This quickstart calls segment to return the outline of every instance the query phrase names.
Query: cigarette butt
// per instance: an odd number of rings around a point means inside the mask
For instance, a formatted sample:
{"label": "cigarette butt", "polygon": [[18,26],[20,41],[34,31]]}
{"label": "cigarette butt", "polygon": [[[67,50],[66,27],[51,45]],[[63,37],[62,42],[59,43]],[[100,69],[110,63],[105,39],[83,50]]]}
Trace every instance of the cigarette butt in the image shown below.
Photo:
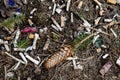
{"label": "cigarette butt", "polygon": [[99,14],[100,16],[104,15],[104,11],[105,12],[102,8],[102,10],[100,10]]}
{"label": "cigarette butt", "polygon": [[100,6],[103,5],[97,0],[93,0]]}
{"label": "cigarette butt", "polygon": [[30,13],[31,14],[33,14],[37,9],[38,8],[34,8]]}
{"label": "cigarette butt", "polygon": [[71,13],[71,23],[73,23],[73,13]]}
{"label": "cigarette butt", "polygon": [[12,40],[12,37],[10,36],[6,37],[3,38],[6,40]]}
{"label": "cigarette butt", "polygon": [[110,55],[108,54],[106,54],[101,58],[105,59]]}
{"label": "cigarette butt", "polygon": [[31,27],[33,24],[33,23],[31,19],[28,19],[28,22]]}
{"label": "cigarette butt", "polygon": [[61,27],[65,26],[65,17],[63,16],[61,16]]}
{"label": "cigarette butt", "polygon": [[80,1],[78,5],[78,9],[81,9],[83,4],[83,1]]}

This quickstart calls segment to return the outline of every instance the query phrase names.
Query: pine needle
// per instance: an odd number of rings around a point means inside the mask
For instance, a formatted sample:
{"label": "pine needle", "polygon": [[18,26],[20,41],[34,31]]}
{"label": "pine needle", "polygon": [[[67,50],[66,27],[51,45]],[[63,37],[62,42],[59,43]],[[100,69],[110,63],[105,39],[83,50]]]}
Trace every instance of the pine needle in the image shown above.
{"label": "pine needle", "polygon": [[22,39],[19,43],[18,41],[18,44],[17,44],[19,48],[27,48],[30,43],[30,41],[28,40],[23,39],[23,41]]}
{"label": "pine needle", "polygon": [[1,27],[6,27],[10,29],[10,28],[14,28],[15,25],[18,25],[22,23],[25,17],[23,14],[18,14],[20,15],[12,16],[6,19],[2,22],[0,24]]}
{"label": "pine needle", "polygon": [[73,40],[74,41],[70,44],[74,47],[74,50],[78,49],[80,46],[81,49],[85,48],[88,44],[90,44],[93,38],[91,37],[93,37],[95,33],[89,35],[85,34],[84,34],[80,36]]}

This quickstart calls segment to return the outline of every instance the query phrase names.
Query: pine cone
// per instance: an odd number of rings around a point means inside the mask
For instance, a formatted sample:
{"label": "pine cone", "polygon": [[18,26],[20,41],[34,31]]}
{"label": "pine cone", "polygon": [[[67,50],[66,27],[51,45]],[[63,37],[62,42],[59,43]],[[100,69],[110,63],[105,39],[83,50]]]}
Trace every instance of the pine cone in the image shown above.
{"label": "pine cone", "polygon": [[55,52],[49,59],[48,57],[48,61],[47,59],[44,65],[46,69],[47,69],[51,68],[55,66],[61,62],[67,59],[67,57],[74,55],[73,49],[72,46],[68,45],[65,45],[58,50],[60,51]]}

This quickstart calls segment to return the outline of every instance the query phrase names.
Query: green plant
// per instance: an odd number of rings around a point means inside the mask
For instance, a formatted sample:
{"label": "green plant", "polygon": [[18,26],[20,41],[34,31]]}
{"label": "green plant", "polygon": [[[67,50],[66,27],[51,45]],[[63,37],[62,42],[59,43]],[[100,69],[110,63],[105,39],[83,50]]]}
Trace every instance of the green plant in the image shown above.
{"label": "green plant", "polygon": [[19,48],[27,48],[30,43],[31,42],[27,39],[28,40],[22,39],[24,40],[19,41],[17,45],[18,45]]}
{"label": "green plant", "polygon": [[5,27],[9,28],[7,29],[14,28],[15,25],[18,25],[22,23],[25,17],[23,14],[18,14],[20,15],[12,16],[6,19],[2,22],[1,21],[0,26]]}
{"label": "green plant", "polygon": [[79,11],[80,12],[76,12],[76,13],[79,17],[80,19],[83,18],[84,18],[83,13]]}
{"label": "green plant", "polygon": [[92,37],[88,39],[84,42],[81,44],[80,42],[88,36],[87,34],[83,34],[83,35],[77,37],[72,41],[71,45],[74,46],[75,50],[78,48],[83,49],[87,47],[87,45],[91,43],[93,38],[94,37]]}

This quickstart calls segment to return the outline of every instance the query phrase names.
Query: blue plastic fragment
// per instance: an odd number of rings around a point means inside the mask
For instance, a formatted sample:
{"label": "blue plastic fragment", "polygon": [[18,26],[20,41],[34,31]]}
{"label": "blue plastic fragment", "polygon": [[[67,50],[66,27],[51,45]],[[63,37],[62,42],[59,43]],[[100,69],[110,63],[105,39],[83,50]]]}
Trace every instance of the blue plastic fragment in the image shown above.
{"label": "blue plastic fragment", "polygon": [[17,10],[17,12],[21,12],[21,7],[18,7]]}
{"label": "blue plastic fragment", "polygon": [[15,4],[14,0],[8,0],[9,7],[10,6],[12,7],[15,6]]}

